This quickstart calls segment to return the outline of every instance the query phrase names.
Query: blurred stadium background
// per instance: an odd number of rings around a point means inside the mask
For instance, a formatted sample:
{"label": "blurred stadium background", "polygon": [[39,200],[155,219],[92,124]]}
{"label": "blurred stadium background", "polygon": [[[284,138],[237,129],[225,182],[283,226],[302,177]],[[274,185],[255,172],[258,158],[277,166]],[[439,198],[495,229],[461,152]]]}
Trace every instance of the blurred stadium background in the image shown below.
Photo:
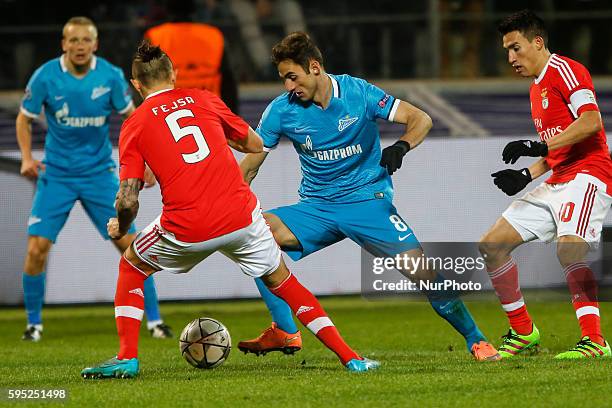
{"label": "blurred stadium background", "polygon": [[[529,80],[517,78],[508,65],[496,29],[496,22],[507,14],[528,6],[537,11],[549,25],[551,50],[578,60],[591,69],[605,125],[612,126],[612,2],[600,0],[566,1],[422,0],[407,1],[319,0],[198,0],[193,20],[218,26],[224,34],[233,72],[239,83],[240,113],[254,128],[267,103],[283,90],[271,64],[267,63],[269,48],[289,30],[302,27],[312,35],[323,51],[327,72],[365,77],[398,97],[419,106],[431,115],[435,123],[428,140],[408,157],[407,163],[394,177],[397,207],[423,241],[476,241],[511,200],[494,187],[488,174],[502,167],[501,150],[509,138],[528,137],[535,138],[528,99]],[[15,137],[15,120],[23,90],[30,75],[40,64],[60,54],[61,27],[73,15],[89,15],[98,25],[100,44],[98,55],[123,68],[127,77],[132,55],[145,30],[168,19],[167,4],[162,1],[40,2],[21,0],[0,0],[0,232],[0,305],[22,304],[21,274],[26,242],[26,227],[34,186],[19,175],[19,153]],[[47,303],[109,302],[113,298],[118,256],[110,244],[103,242],[80,207],[76,205],[50,256]],[[162,273],[156,277],[160,299],[202,299],[256,297],[254,282],[240,274],[237,268],[220,256],[214,256],[187,276],[175,277]],[[345,241],[291,266],[316,294],[358,293],[360,289],[360,251],[354,244]],[[300,175],[298,162],[290,144],[284,143],[269,158],[253,186],[265,209],[295,202]],[[160,211],[159,190],[144,192],[137,227],[145,227]],[[380,123],[384,146],[400,135],[398,126]],[[45,123],[35,124],[34,146],[42,157]],[[116,145],[121,118],[114,116],[110,133]],[[538,286],[544,277],[525,280],[526,285]],[[610,229],[603,235],[612,242]]]}

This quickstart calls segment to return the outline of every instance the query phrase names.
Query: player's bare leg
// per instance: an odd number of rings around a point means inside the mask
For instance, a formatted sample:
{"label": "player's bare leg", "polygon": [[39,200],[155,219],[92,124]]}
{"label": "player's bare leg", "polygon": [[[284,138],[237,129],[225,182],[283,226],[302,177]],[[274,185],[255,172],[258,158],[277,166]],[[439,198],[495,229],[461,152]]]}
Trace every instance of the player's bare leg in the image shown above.
{"label": "player's bare leg", "polygon": [[512,251],[523,243],[523,239],[513,226],[504,218],[500,217],[492,227],[484,234],[479,243],[479,249],[485,260],[488,269],[493,270],[498,268],[510,260]]}
{"label": "player's bare leg", "polygon": [[[294,322],[291,310],[285,302],[272,294],[258,278],[256,283],[265,302],[272,316],[273,323],[256,338],[238,342],[238,348],[245,353],[253,353],[257,355],[264,355],[269,352],[278,351],[288,354],[293,354],[302,349],[302,343],[301,334]],[[298,248],[300,243],[292,232],[282,221],[278,216],[270,213],[262,213],[265,219],[270,228],[276,242],[281,248]]]}
{"label": "player's bare leg", "polygon": [[526,350],[534,349],[538,346],[540,339],[539,331],[533,323],[529,315],[520,290],[517,267],[510,255],[513,250],[524,242],[517,230],[505,218],[500,217],[492,227],[480,240],[479,249],[485,260],[487,270],[496,293],[509,320],[511,327],[507,334],[503,336],[504,341],[499,351],[503,358],[509,358]]}
{"label": "player's bare leg", "polygon": [[299,282],[290,272],[281,257],[280,266],[273,272],[261,278],[274,294],[284,300],[289,305],[296,316],[320,341],[337,355],[343,365],[351,371],[367,371],[379,367],[378,362],[361,357],[346,344],[333,323],[312,293],[303,286]]}
{"label": "player's bare leg", "polygon": [[277,244],[282,248],[297,248],[301,245],[298,240],[291,230],[285,225],[279,217],[271,213],[263,213],[263,215],[272,232],[272,233]]}
{"label": "player's bare leg", "polygon": [[137,375],[139,371],[138,350],[138,343],[139,331],[144,311],[144,296],[143,289],[145,279],[158,270],[139,259],[130,245],[121,258],[119,265],[119,273],[115,298],[115,317],[120,344],[120,348],[117,356],[96,366],[83,369],[80,374],[86,379],[114,377],[123,378],[131,378]]}
{"label": "player's bare leg", "polygon": [[[161,317],[154,280],[151,277],[151,280],[147,280],[144,287],[145,301],[145,312],[148,321],[147,326],[150,333],[153,338],[163,339],[172,338],[173,334],[170,326],[164,323]],[[131,234],[127,234],[118,240],[111,240],[121,254],[125,253],[135,239],[138,234],[132,233]]]}
{"label": "player's bare leg", "polygon": [[560,263],[563,267],[574,307],[582,333],[581,338],[576,345],[568,351],[559,354],[554,358],[561,359],[575,359],[599,357],[608,357],[612,355],[609,344],[605,340],[601,331],[598,297],[598,286],[590,267],[584,261],[590,249],[588,244],[580,236],[568,236],[559,237],[557,248],[557,255]]}
{"label": "player's bare leg", "polygon": [[35,342],[40,340],[42,335],[42,325],[41,312],[44,301],[45,283],[46,277],[43,272],[45,267],[52,244],[50,240],[41,236],[32,236],[28,236],[27,252],[24,263],[23,287],[24,291],[24,300],[28,321],[25,333],[23,333],[22,340],[31,341]]}
{"label": "player's bare leg", "polygon": [[53,245],[51,241],[46,238],[39,236],[29,236],[28,239],[27,252],[24,265],[24,272],[31,276],[39,275],[44,270],[50,249]]}
{"label": "player's bare leg", "polygon": [[[477,361],[496,361],[502,359],[497,351],[486,339],[478,327],[465,305],[456,294],[437,291],[432,291],[426,294],[432,307],[436,313],[450,324],[465,338],[469,350]],[[441,278],[436,271],[427,267],[427,265],[420,262],[416,262],[417,259],[423,259],[424,255],[422,249],[417,248],[405,252],[399,255],[401,259],[415,259],[415,262],[408,261],[406,265],[420,265],[416,270],[404,269],[399,270],[401,273],[415,283],[426,282],[432,283]]]}

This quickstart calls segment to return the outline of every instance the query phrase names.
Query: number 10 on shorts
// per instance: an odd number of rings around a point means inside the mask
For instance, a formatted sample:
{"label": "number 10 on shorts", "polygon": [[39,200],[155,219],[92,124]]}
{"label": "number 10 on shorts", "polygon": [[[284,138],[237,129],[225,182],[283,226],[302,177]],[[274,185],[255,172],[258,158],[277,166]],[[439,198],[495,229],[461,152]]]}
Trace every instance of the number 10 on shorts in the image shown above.
{"label": "number 10 on shorts", "polygon": [[572,202],[567,202],[562,205],[560,210],[559,213],[559,218],[561,222],[569,222],[572,218],[573,213],[575,206],[576,205]]}

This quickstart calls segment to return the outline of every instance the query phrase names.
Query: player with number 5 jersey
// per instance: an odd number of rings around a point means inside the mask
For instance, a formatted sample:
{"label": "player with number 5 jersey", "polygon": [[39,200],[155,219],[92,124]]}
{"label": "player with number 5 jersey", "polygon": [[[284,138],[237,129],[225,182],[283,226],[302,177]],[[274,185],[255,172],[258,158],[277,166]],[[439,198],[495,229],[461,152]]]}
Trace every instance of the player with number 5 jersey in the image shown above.
{"label": "player with number 5 jersey", "polygon": [[333,323],[316,299],[288,270],[254,195],[243,179],[230,147],[245,153],[261,152],[263,144],[261,138],[239,117],[233,114],[221,100],[209,91],[192,89],[174,89],[176,74],[170,59],[161,49],[145,41],[140,46],[132,64],[132,83],[145,100],[123,127],[120,136],[120,190],[116,197],[117,217],[109,220],[107,227],[109,235],[115,239],[121,238],[138,212],[138,194],[141,187],[146,163],[152,170],[160,184],[163,204],[162,214],[140,233],[121,259],[115,299],[115,317],[121,347],[117,356],[99,365],[81,370],[84,378],[133,377],[139,373],[138,336],[143,310],[142,287],[147,276],[161,270],[184,274],[217,250],[238,264],[244,274],[261,279],[270,290],[289,304],[300,320],[323,343],[338,356],[341,363],[350,371],[367,371],[379,367],[378,362],[361,357],[346,344]]}
{"label": "player with number 5 jersey", "polygon": [[145,160],[153,170],[160,185],[164,199],[160,225],[175,235],[178,240],[189,242],[203,241],[244,227],[251,222],[251,215],[258,201],[244,181],[237,166],[228,166],[227,162],[236,161],[227,146],[226,135],[229,141],[243,139],[250,127],[241,119],[232,113],[220,99],[207,91],[195,89],[169,89],[151,93],[130,118],[123,123],[120,140],[120,180],[141,174]]}

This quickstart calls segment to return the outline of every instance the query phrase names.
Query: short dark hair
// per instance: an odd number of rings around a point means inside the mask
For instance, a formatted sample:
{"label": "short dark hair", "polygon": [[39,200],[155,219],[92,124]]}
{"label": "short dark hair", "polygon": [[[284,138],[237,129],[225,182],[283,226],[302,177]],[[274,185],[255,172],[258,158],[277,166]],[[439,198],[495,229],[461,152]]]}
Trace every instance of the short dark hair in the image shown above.
{"label": "short dark hair", "polygon": [[524,9],[508,16],[499,23],[498,27],[498,31],[503,35],[507,34],[513,31],[518,31],[526,38],[530,41],[537,36],[543,37],[545,43],[547,43],[548,38],[548,34],[543,20],[532,11],[528,9]]}
{"label": "short dark hair", "polygon": [[166,53],[158,46],[154,46],[147,40],[143,40],[139,46],[132,63],[132,77],[138,80],[146,87],[158,82],[170,80],[172,74],[173,68],[172,62]]}
{"label": "short dark hair", "polygon": [[309,35],[303,32],[293,32],[287,36],[273,47],[272,52],[272,61],[277,66],[283,61],[290,60],[302,67],[306,73],[309,73],[310,60],[316,60],[323,66],[323,58],[320,50],[312,40]]}

